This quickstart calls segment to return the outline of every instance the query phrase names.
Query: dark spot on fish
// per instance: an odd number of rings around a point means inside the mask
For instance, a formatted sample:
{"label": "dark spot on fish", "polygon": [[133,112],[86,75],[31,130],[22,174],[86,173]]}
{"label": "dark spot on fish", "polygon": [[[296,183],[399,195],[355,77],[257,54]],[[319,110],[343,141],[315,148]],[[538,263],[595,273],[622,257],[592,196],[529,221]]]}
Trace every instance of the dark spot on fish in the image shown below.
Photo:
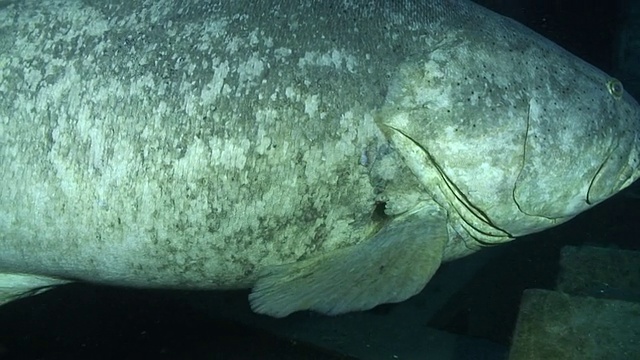
{"label": "dark spot on fish", "polygon": [[384,221],[388,219],[388,215],[385,212],[386,206],[386,202],[384,201],[378,201],[377,203],[376,201],[371,217],[373,221],[380,222]]}

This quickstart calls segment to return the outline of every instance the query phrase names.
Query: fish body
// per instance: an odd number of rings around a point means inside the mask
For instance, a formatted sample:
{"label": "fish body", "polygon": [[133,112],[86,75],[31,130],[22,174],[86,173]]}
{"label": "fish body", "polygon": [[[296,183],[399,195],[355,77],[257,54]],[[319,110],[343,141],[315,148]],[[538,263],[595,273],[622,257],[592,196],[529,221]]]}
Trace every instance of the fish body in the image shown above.
{"label": "fish body", "polygon": [[305,308],[333,315],[403,300],[419,292],[443,262],[565,222],[626,187],[638,177],[640,110],[619,82],[518,23],[464,0],[343,2],[339,1],[80,1],[10,1],[0,6],[0,227],[0,303],[71,281],[85,281],[122,286],[194,289],[254,288],[249,300],[256,311],[280,317]]}

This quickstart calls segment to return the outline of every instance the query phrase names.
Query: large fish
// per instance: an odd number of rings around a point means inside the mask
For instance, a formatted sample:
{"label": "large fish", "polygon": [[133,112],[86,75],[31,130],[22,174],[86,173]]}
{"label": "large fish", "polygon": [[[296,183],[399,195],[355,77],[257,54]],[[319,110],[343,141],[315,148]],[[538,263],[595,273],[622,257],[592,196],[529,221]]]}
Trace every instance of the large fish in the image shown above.
{"label": "large fish", "polygon": [[313,1],[27,0],[0,3],[0,303],[71,281],[85,281],[123,286],[202,289],[253,288],[249,301],[255,311],[280,317],[305,308],[333,315],[402,300],[419,292],[443,262],[565,222],[629,185],[639,176],[640,110],[621,83],[515,22],[464,0]]}

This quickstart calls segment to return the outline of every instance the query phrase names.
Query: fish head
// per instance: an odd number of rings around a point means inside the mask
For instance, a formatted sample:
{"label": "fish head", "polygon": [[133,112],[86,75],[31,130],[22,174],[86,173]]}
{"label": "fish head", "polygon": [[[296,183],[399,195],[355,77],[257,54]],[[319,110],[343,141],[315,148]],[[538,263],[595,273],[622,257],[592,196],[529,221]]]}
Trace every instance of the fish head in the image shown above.
{"label": "fish head", "polygon": [[378,113],[377,123],[429,195],[448,211],[452,228],[464,238],[482,244],[499,243],[562,223],[627,187],[640,176],[640,107],[619,81],[516,22],[505,18],[493,19],[479,27],[458,26],[457,30],[426,41],[431,44],[399,67],[389,88],[385,104]]}

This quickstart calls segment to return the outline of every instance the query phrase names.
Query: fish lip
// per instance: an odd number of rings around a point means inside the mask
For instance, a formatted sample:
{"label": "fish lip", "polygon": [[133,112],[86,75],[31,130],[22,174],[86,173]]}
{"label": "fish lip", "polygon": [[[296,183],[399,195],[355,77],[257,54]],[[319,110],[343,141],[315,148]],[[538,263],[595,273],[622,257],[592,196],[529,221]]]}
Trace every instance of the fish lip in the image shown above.
{"label": "fish lip", "polygon": [[[635,133],[635,137],[629,141],[618,138],[594,174],[585,194],[585,201],[590,205],[594,205],[599,203],[614,195],[632,184],[640,178],[640,128],[636,126]],[[628,92],[624,92],[618,100],[626,102],[631,108],[630,118],[637,123],[640,123],[640,105]],[[609,184],[607,184],[607,179],[617,179]],[[620,164],[618,169],[610,169],[617,164]],[[623,159],[616,162],[616,158],[621,158]]]}
{"label": "fish lip", "polygon": [[618,170],[616,178],[619,179],[615,184],[609,187],[609,191],[604,195],[597,195],[595,194],[598,181],[601,177],[599,176],[606,172],[607,160],[614,156],[614,152],[612,152],[602,163],[592,178],[592,180],[587,190],[585,201],[590,205],[595,205],[614,195],[634,183],[640,175],[640,169],[632,167],[628,162],[623,166]]}

